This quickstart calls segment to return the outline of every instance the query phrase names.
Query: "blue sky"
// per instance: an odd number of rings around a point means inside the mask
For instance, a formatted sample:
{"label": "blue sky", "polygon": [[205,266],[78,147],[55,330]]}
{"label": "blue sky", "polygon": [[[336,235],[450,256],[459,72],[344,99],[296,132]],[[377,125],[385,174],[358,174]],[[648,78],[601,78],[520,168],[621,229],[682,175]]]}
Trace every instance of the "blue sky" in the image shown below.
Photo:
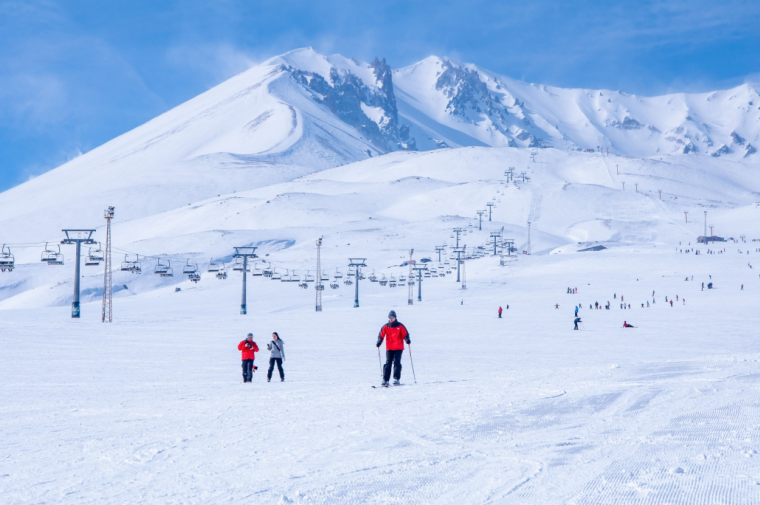
{"label": "blue sky", "polygon": [[190,0],[28,1],[0,0],[0,192],[36,176],[137,126],[260,61],[298,47],[312,46],[321,53],[337,53],[363,60],[384,56],[395,69],[434,54],[470,62],[514,78],[566,87],[619,89],[644,95],[725,88],[760,79],[760,2],[756,1],[544,1],[371,1],[294,1]]}

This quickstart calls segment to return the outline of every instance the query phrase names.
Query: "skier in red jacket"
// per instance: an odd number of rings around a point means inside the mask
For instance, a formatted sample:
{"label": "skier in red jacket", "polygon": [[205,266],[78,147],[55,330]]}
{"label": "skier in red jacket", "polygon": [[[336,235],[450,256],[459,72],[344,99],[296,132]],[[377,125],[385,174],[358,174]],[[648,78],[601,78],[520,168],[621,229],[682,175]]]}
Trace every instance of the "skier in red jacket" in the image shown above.
{"label": "skier in red jacket", "polygon": [[498,312],[498,317],[501,318],[502,318],[502,307],[499,307]]}
{"label": "skier in red jacket", "polygon": [[253,334],[249,333],[246,339],[240,342],[238,346],[238,350],[242,351],[242,366],[244,382],[252,382],[252,377],[253,371],[258,368],[254,366],[255,353],[259,351],[257,344],[253,340]]}
{"label": "skier in red jacket", "polygon": [[410,345],[410,339],[409,334],[405,326],[401,323],[397,321],[395,311],[391,310],[388,316],[389,322],[381,328],[376,345],[379,348],[385,338],[386,350],[386,363],[383,369],[383,378],[382,387],[388,387],[391,373],[391,366],[393,369],[394,385],[400,385],[401,365],[401,358],[404,348],[404,342]]}

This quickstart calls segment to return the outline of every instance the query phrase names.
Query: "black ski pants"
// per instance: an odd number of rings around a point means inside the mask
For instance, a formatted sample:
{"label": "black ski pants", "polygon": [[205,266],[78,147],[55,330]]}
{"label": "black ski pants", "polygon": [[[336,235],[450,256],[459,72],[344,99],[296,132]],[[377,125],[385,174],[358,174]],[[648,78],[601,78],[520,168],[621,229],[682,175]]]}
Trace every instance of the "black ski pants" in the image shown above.
{"label": "black ski pants", "polygon": [[242,364],[243,376],[244,382],[251,382],[252,380],[253,367],[254,359],[242,359]]}
{"label": "black ski pants", "polygon": [[273,374],[274,367],[276,363],[279,372],[280,378],[284,381],[284,373],[282,365],[282,358],[270,358],[269,362],[269,366],[267,374],[267,379],[270,380]]}
{"label": "black ski pants", "polygon": [[404,350],[386,350],[386,363],[384,367],[383,374],[384,381],[388,382],[390,380],[391,372],[391,367],[393,367],[393,376],[395,380],[400,380],[402,366],[401,363],[401,357]]}

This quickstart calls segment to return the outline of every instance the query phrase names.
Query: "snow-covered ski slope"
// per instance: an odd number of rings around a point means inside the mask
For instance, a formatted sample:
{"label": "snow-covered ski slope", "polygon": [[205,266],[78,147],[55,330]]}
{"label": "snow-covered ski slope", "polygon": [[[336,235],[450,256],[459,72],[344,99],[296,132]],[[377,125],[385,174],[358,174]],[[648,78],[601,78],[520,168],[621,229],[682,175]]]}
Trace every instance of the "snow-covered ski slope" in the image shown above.
{"label": "snow-covered ski slope", "polygon": [[[99,301],[82,305],[82,320],[70,320],[68,307],[2,311],[0,390],[2,396],[0,488],[3,503],[170,503],[345,504],[364,503],[675,504],[714,503],[751,504],[760,501],[757,417],[760,361],[757,270],[746,267],[758,254],[739,254],[734,243],[721,255],[676,254],[674,244],[622,247],[602,252],[526,256],[503,268],[492,257],[467,262],[468,290],[462,291],[452,277],[424,280],[421,301],[408,307],[406,290],[361,281],[361,308],[353,309],[353,287],[325,291],[322,313],[314,313],[314,291],[259,278],[249,279],[248,316],[239,316],[240,274],[222,282],[206,274],[196,286],[185,280],[177,293],[171,286],[114,301],[115,322],[108,326],[99,322]],[[375,339],[389,309],[395,309],[411,334],[416,384],[407,350],[403,355],[402,388],[372,389],[380,380]],[[274,330],[286,341],[285,383],[265,381],[267,353],[259,353],[253,384],[242,384],[237,344],[251,330],[261,348]],[[573,306],[582,302],[583,331],[572,331]],[[595,302],[613,302],[611,311],[588,309]],[[633,308],[624,311],[617,307],[622,294]],[[701,282],[714,282],[717,289],[701,291]],[[672,308],[663,297],[680,297]],[[500,320],[496,308],[510,304]],[[566,287],[578,287],[578,295],[566,294]],[[637,328],[623,330],[624,319]]]}

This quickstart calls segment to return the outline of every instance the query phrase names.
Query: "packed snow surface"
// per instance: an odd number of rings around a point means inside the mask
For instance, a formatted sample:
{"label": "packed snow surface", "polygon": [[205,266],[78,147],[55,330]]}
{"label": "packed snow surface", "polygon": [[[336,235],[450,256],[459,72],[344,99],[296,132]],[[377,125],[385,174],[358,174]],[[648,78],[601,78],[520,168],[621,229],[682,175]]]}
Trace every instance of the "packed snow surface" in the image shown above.
{"label": "packed snow surface", "polygon": [[[100,324],[99,303],[85,304],[82,320],[70,320],[67,307],[3,311],[1,341],[3,347],[0,486],[3,503],[358,503],[757,503],[760,498],[757,419],[759,412],[758,276],[746,266],[757,254],[739,254],[732,243],[722,255],[676,253],[675,243],[583,253],[523,257],[504,268],[492,257],[467,262],[468,289],[463,291],[451,276],[423,281],[421,302],[407,306],[407,290],[360,281],[360,308],[353,308],[353,286],[325,291],[323,313],[314,312],[314,292],[259,277],[248,283],[249,315],[239,316],[240,273],[221,281],[206,275],[196,286],[188,282],[115,301],[115,323]],[[381,382],[375,338],[390,309],[395,309],[411,335],[415,380],[408,350],[403,353],[402,387],[372,389]],[[285,381],[266,382],[267,352],[259,352],[253,384],[242,384],[237,344],[251,330],[262,350],[275,330],[286,342]],[[580,303],[583,330],[572,331],[573,310]],[[613,304],[611,310],[588,309],[596,301]],[[701,290],[701,282],[715,282],[714,290]],[[631,310],[618,308],[623,295]],[[509,304],[500,320],[496,308]],[[637,328],[622,329],[624,319]],[[664,302],[679,295],[673,306]]]}

